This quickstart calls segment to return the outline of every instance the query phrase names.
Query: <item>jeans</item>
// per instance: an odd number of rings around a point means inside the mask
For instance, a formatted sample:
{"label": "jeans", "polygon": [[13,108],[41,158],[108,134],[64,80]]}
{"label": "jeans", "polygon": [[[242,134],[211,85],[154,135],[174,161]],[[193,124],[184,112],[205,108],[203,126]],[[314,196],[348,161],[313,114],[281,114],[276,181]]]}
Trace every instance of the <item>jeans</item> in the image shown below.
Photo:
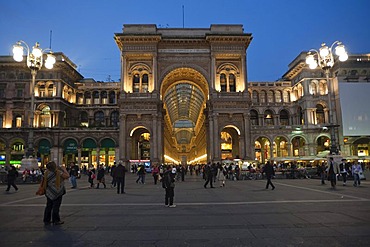
{"label": "jeans", "polygon": [[361,181],[360,183],[360,179],[359,174],[355,174],[357,173],[353,174],[354,180],[354,186],[356,186],[360,185]]}
{"label": "jeans", "polygon": [[72,175],[71,174],[70,179],[71,183],[73,188],[77,187],[77,185],[76,176]]}

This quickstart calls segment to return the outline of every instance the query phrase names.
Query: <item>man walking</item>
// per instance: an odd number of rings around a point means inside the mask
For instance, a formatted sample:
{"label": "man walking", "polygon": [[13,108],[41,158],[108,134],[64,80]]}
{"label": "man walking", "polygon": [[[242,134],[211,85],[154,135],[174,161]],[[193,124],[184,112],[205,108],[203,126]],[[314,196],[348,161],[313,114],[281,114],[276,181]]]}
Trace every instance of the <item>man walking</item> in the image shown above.
{"label": "man walking", "polygon": [[336,188],[336,184],[337,174],[339,174],[339,168],[338,163],[334,162],[334,161],[333,157],[330,157],[329,159],[328,176],[329,181],[330,179],[332,189],[334,189]]}
{"label": "man walking", "polygon": [[122,161],[119,161],[119,163],[117,167],[113,170],[113,178],[115,181],[117,185],[117,194],[125,194],[124,188],[125,184],[125,178],[126,168],[122,165]]}
{"label": "man walking", "polygon": [[213,188],[214,188],[213,183],[213,171],[210,163],[208,163],[205,167],[204,169],[206,182],[205,181],[204,188],[207,188],[208,183],[210,183],[210,187]]}
{"label": "man walking", "polygon": [[343,186],[346,186],[346,181],[347,175],[349,171],[349,166],[347,162],[346,164],[346,159],[345,159],[340,160],[342,161],[339,165],[340,173],[342,177],[343,181]]}
{"label": "man walking", "polygon": [[267,190],[270,184],[272,188],[273,191],[275,188],[275,187],[271,181],[272,177],[276,174],[275,173],[273,166],[269,163],[271,162],[267,161],[263,169],[264,174],[265,173],[267,180],[266,188]]}
{"label": "man walking", "polygon": [[78,176],[79,168],[74,162],[71,162],[70,165],[70,172],[69,170],[70,179],[72,186],[71,188],[73,189],[77,188],[77,180],[76,180]]}

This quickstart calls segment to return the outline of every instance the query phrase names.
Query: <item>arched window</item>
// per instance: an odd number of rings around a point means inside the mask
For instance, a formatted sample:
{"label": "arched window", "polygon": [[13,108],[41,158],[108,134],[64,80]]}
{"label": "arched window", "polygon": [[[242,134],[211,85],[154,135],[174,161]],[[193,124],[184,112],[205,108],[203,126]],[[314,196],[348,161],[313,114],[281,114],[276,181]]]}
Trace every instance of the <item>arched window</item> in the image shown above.
{"label": "arched window", "polygon": [[221,74],[220,76],[220,80],[221,92],[225,92],[227,91],[227,87],[226,76],[225,74]]}
{"label": "arched window", "polygon": [[280,125],[284,125],[285,126],[289,125],[289,115],[288,111],[284,110],[281,110],[280,113]]}
{"label": "arched window", "polygon": [[47,88],[48,92],[47,94],[48,96],[49,97],[54,97],[55,96],[54,93],[54,84],[50,83],[52,84],[49,84],[48,89]]}
{"label": "arched window", "polygon": [[101,103],[103,104],[107,104],[108,102],[108,98],[107,91],[102,91],[101,94]]}
{"label": "arched window", "polygon": [[318,89],[317,91],[317,81],[311,81],[309,89],[310,90],[310,94],[313,95],[317,95],[318,91],[317,93]]}
{"label": "arched window", "polygon": [[87,91],[88,92],[85,92],[84,96],[85,100],[85,104],[90,105],[92,102],[91,96],[91,92]]}
{"label": "arched window", "polygon": [[116,95],[114,91],[110,91],[109,94],[109,104],[115,104],[116,102]]}
{"label": "arched window", "polygon": [[16,115],[14,119],[14,126],[17,128],[21,128],[22,126],[22,117],[20,115]]}
{"label": "arched window", "polygon": [[327,85],[326,81],[322,80],[319,82],[319,91],[320,95],[326,95],[328,91],[327,86]]}
{"label": "arched window", "polygon": [[81,112],[79,117],[80,125],[83,126],[88,127],[89,125],[88,113],[84,111],[82,112]]}
{"label": "arched window", "polygon": [[134,94],[136,92],[140,92],[140,76],[139,74],[135,74],[133,77],[133,90]]}
{"label": "arched window", "polygon": [[259,125],[258,116],[258,112],[255,110],[251,110],[250,113],[250,119],[251,125],[255,125],[255,126]]}
{"label": "arched window", "polygon": [[110,120],[111,124],[111,126],[116,127],[118,127],[119,121],[119,112],[117,111],[113,111],[111,114]]}
{"label": "arched window", "polygon": [[274,92],[272,90],[268,90],[267,95],[268,104],[269,103],[273,103],[274,101]]}
{"label": "arched window", "polygon": [[283,102],[289,103],[290,101],[290,95],[289,91],[285,91],[287,90],[283,91]]}
{"label": "arched window", "polygon": [[298,122],[299,125],[304,125],[304,113],[301,107],[299,106],[297,110]]}
{"label": "arched window", "polygon": [[233,74],[229,74],[229,91],[232,92],[236,92],[236,82],[235,75]]}
{"label": "arched window", "polygon": [[48,106],[46,106],[42,108],[40,116],[40,127],[49,127],[50,129],[51,125],[51,122],[50,107]]}
{"label": "arched window", "polygon": [[40,85],[38,91],[39,89],[39,97],[46,97],[45,85],[43,84],[44,85]]}
{"label": "arched window", "polygon": [[104,121],[105,120],[104,117],[104,113],[101,111],[99,111],[95,113],[94,118],[95,126],[105,126]]}
{"label": "arched window", "polygon": [[259,96],[257,91],[255,90],[253,90],[252,95],[252,102],[254,103],[258,103],[259,101]]}
{"label": "arched window", "polygon": [[273,112],[270,110],[266,110],[264,114],[264,121],[266,126],[270,126],[274,125],[273,116]]}
{"label": "arched window", "polygon": [[93,100],[94,104],[100,104],[100,95],[99,91],[94,91],[93,94]]}
{"label": "arched window", "polygon": [[279,90],[278,89],[275,93],[275,102],[280,103],[282,102],[282,92]]}
{"label": "arched window", "polygon": [[148,74],[143,74],[142,79],[142,88],[141,92],[145,93],[148,92],[149,83],[149,79]]}
{"label": "arched window", "polygon": [[84,98],[83,93],[77,93],[76,96],[77,100],[77,104],[82,105],[80,104],[84,104]]}
{"label": "arched window", "polygon": [[266,103],[266,91],[264,90],[262,90],[260,94],[260,103]]}
{"label": "arched window", "polygon": [[317,104],[316,107],[316,118],[317,124],[321,124],[325,123],[325,119],[324,108],[321,104]]}

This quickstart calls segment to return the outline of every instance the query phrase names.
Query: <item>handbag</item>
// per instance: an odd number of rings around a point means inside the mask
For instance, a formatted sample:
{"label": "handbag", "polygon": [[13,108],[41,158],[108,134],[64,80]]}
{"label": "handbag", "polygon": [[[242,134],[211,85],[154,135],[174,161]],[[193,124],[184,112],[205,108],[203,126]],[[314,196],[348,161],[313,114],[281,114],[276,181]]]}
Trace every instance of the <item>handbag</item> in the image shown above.
{"label": "handbag", "polygon": [[358,175],[360,180],[364,180],[365,178],[364,174],[362,173],[364,172],[359,172]]}
{"label": "handbag", "polygon": [[44,178],[42,178],[42,179],[39,186],[38,190],[36,191],[36,195],[40,195],[40,196],[45,194],[45,190],[43,185],[44,183]]}

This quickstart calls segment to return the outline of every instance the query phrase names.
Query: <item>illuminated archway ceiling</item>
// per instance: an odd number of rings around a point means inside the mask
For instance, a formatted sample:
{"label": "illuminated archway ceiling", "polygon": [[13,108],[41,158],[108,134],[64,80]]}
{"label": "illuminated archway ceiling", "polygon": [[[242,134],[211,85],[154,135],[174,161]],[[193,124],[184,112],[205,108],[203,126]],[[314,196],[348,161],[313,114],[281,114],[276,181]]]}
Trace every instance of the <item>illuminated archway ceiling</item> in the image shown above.
{"label": "illuminated archway ceiling", "polygon": [[168,88],[165,94],[164,98],[164,102],[166,106],[169,116],[173,130],[176,134],[176,139],[178,144],[190,144],[191,139],[194,135],[193,130],[202,112],[205,99],[203,92],[196,86],[186,82],[180,82]]}

